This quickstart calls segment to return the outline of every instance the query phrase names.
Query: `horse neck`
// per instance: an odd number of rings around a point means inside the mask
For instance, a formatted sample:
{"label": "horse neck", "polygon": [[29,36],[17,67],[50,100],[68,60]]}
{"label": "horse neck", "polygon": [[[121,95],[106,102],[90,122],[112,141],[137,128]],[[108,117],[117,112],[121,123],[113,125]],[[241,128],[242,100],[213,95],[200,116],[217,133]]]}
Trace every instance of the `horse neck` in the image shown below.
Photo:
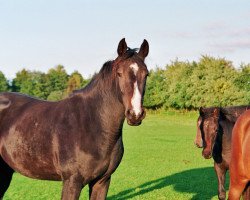
{"label": "horse neck", "polygon": [[223,119],[225,118],[229,121],[233,123],[235,123],[240,115],[244,112],[250,107],[246,106],[237,106],[235,107],[231,107],[221,108],[221,115]]}
{"label": "horse neck", "polygon": [[111,79],[112,78],[108,76],[106,80],[94,80],[85,92],[83,89],[83,92],[76,95],[81,97],[81,101],[84,107],[88,107],[91,113],[94,113],[99,116],[98,118],[101,124],[102,129],[108,134],[113,135],[117,135],[121,133],[122,125],[124,121],[125,117],[124,112],[125,114],[125,109],[121,101],[121,95],[117,86],[116,81]]}
{"label": "horse neck", "polygon": [[223,109],[222,109],[220,114],[219,123],[221,131],[220,131],[223,135],[224,140],[223,143],[226,149],[227,149],[226,147],[227,145],[230,150],[231,142],[232,130],[236,121],[238,117],[239,116],[230,110],[230,109],[225,108]]}

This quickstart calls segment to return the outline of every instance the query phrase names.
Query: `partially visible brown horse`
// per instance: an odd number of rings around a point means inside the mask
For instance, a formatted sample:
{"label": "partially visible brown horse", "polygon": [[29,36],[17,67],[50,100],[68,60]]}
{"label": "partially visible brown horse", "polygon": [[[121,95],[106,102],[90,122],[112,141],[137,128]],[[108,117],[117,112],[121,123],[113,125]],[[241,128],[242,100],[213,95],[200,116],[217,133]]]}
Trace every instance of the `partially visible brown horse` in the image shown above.
{"label": "partially visible brown horse", "polygon": [[145,116],[145,112],[142,106],[145,85],[148,71],[143,59],[148,55],[149,48],[148,43],[145,39],[139,51],[133,50],[128,48],[124,38],[119,43],[117,51],[119,56],[114,60],[105,63],[100,71],[92,80],[86,88],[76,91],[69,97],[63,100],[56,102],[51,102],[39,100],[25,95],[14,93],[0,93],[0,200],[9,186],[14,171],[18,172],[31,178],[63,181],[62,200],[77,200],[83,187],[88,184],[90,189],[89,196],[91,200],[102,200],[106,198],[107,193],[110,183],[111,175],[116,169],[121,161],[123,154],[122,129],[124,121],[126,117],[129,125],[139,125]]}
{"label": "partially visible brown horse", "polygon": [[[220,107],[200,108],[200,115],[197,121],[197,132],[195,142],[196,146],[203,147],[202,155],[207,159],[213,157],[214,161],[214,168],[217,176],[218,182],[218,199],[225,199],[226,197],[225,183],[226,173],[229,168],[229,165],[231,157],[231,141],[232,131],[235,123],[239,116],[243,113],[248,109],[250,109],[250,106],[236,106],[234,107]],[[244,199],[248,199],[247,198],[248,193],[245,193]]]}
{"label": "partially visible brown horse", "polygon": [[230,179],[229,196],[229,200],[239,200],[242,193],[249,182],[250,180],[250,109],[240,116],[235,125],[233,129],[232,142],[232,151],[230,167]]}

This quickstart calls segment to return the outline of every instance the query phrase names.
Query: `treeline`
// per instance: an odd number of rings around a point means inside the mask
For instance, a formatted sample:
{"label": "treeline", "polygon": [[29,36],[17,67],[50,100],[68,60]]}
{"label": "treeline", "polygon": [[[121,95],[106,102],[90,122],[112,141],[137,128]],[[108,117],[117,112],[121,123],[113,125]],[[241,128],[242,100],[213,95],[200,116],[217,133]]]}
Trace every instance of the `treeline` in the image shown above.
{"label": "treeline", "polygon": [[215,58],[207,56],[203,56],[198,62],[181,62],[177,60],[168,65],[163,69],[159,68],[150,72],[147,83],[147,90],[146,90],[144,103],[146,107],[153,109],[162,108],[187,109],[189,110],[198,108],[202,106],[223,106],[246,105],[250,105],[250,64],[242,64],[240,69],[236,69],[230,61],[222,58]]}
{"label": "treeline", "polygon": [[41,99],[54,101],[62,99],[70,94],[74,90],[84,87],[88,83],[89,79],[84,79],[80,73],[76,71],[69,75],[68,75],[66,71],[62,65],[59,65],[54,68],[50,69],[47,73],[45,73],[38,71],[31,71],[24,69],[16,73],[16,76],[10,83],[6,78],[2,72],[0,72],[0,91],[7,91],[18,92],[26,94],[37,97]]}
{"label": "treeline", "polygon": [[[177,60],[168,65],[164,68],[158,68],[150,71],[147,83],[144,101],[144,105],[150,109],[167,109],[169,108],[190,110],[199,108],[201,106],[221,106],[250,105],[250,64],[242,64],[240,68],[236,69],[230,61],[222,58],[215,58],[207,56],[203,56],[198,62],[182,62]],[[74,90],[84,87],[90,80],[83,78],[81,74],[76,71],[69,75],[65,70],[63,66],[59,65],[45,73],[37,71],[22,70],[16,73],[16,76],[10,83],[6,78],[2,72],[0,72],[0,91],[8,91],[19,92],[47,100],[59,100],[69,95]]]}

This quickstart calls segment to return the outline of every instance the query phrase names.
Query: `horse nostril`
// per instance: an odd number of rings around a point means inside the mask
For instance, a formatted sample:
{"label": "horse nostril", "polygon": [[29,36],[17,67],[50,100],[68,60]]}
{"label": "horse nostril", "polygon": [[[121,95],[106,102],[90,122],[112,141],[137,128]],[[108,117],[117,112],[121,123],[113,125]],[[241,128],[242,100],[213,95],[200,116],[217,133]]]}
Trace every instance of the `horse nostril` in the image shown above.
{"label": "horse nostril", "polygon": [[136,119],[138,119],[142,117],[144,112],[145,111],[141,111],[137,116],[136,114]]}
{"label": "horse nostril", "polygon": [[128,119],[132,119],[136,120],[143,119],[144,118],[146,113],[144,109],[142,107],[141,112],[137,113],[134,113],[136,112],[132,109],[128,109],[126,112],[126,116]]}
{"label": "horse nostril", "polygon": [[133,110],[129,109],[126,111],[126,116],[131,119],[132,118],[134,114]]}

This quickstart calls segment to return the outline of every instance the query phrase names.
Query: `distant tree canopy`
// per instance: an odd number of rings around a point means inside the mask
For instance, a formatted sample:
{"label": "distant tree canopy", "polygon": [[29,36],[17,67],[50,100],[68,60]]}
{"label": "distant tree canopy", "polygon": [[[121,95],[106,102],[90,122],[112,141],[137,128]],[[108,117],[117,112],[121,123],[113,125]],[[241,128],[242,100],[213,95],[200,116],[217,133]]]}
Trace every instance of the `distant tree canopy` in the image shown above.
{"label": "distant tree canopy", "polygon": [[[176,60],[167,65],[165,68],[158,68],[151,70],[147,81],[146,90],[144,98],[144,106],[150,109],[168,108],[181,109],[196,109],[202,106],[219,106],[246,105],[250,105],[250,64],[242,64],[240,68],[236,69],[231,62],[223,58],[215,58],[207,56],[203,56],[198,62],[183,62]],[[16,73],[16,76],[10,84],[1,71],[0,74],[0,91],[10,91],[19,92],[34,96],[43,99],[55,101],[66,97],[74,90],[84,87],[90,80],[83,78],[81,74],[76,71],[69,75],[61,64],[44,73],[37,71],[31,71],[24,69]]]}
{"label": "distant tree canopy", "polygon": [[145,95],[145,106],[154,109],[159,107],[181,109],[196,109],[202,106],[220,106],[243,105],[250,105],[250,65],[244,65],[238,70],[231,64],[233,63],[222,58],[215,58],[207,56],[203,56],[198,62],[181,62],[177,60],[166,66],[165,69],[161,69],[151,70],[147,83],[147,87]]}
{"label": "distant tree canopy", "polygon": [[0,92],[7,91],[9,86],[8,83],[7,79],[6,78],[2,72],[0,70]]}
{"label": "distant tree canopy", "polygon": [[69,76],[66,71],[62,65],[58,65],[47,72],[49,73],[45,73],[37,71],[29,71],[24,69],[16,73],[16,77],[12,80],[11,90],[15,92],[19,92],[37,97],[42,99],[55,101],[63,98],[68,95],[74,90],[84,86],[89,80],[88,79],[84,79],[80,73],[76,71]]}

